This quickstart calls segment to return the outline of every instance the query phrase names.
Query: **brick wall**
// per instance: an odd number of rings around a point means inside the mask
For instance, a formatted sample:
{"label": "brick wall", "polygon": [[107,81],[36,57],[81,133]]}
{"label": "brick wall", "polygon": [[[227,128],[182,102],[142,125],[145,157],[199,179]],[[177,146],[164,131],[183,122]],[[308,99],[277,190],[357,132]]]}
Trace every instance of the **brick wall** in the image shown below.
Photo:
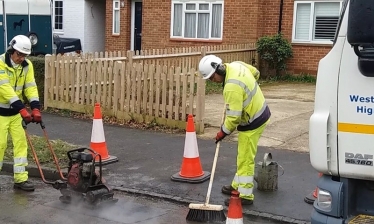
{"label": "brick wall", "polygon": [[[316,74],[317,69],[319,60],[327,54],[331,48],[331,46],[322,45],[302,44],[292,44],[294,56],[287,64],[289,72],[297,74],[303,73]],[[263,5],[262,9],[263,15],[263,24],[261,33],[264,35],[275,35],[278,31],[279,18],[280,0],[275,1],[273,0],[263,0]],[[292,37],[293,15],[294,4],[294,0],[284,0],[283,7],[282,27],[281,28],[285,38],[287,38],[291,43]]]}
{"label": "brick wall", "polygon": [[[197,46],[208,45],[246,43],[255,41],[258,35],[258,27],[257,18],[259,5],[258,0],[254,1],[250,0],[244,0],[247,3],[243,4],[243,0],[231,0],[229,4],[225,2],[224,11],[223,42],[203,42],[176,40],[170,40],[171,0],[150,0],[148,1],[143,1],[143,16],[142,39],[142,48],[147,49],[173,47]],[[121,8],[121,13],[120,36],[112,36],[112,28],[113,0],[106,0],[106,42],[105,47],[107,51],[118,50],[126,50],[130,49],[131,25],[131,1],[127,0],[125,8]],[[243,10],[251,13],[237,13],[238,10]]]}
{"label": "brick wall", "polygon": [[[177,40],[171,40],[170,35],[171,5],[170,0],[151,0],[143,2],[143,21],[148,21],[143,23],[142,48],[147,49],[157,48],[176,47],[210,45],[225,44],[246,43],[257,40],[257,22],[252,23],[251,21],[256,21],[257,19],[258,10],[253,10],[259,8],[258,1],[244,0],[245,4],[243,4],[243,0],[230,0],[230,3],[224,2],[224,13],[223,38],[222,42],[200,42]],[[249,12],[251,13],[237,13],[237,11]]]}
{"label": "brick wall", "polygon": [[[220,42],[201,42],[170,39],[170,33],[171,5],[170,0],[149,0],[143,2],[142,48],[147,49],[174,47],[183,47],[208,45],[229,44],[254,42],[263,35],[272,35],[278,33],[279,12],[280,0],[226,0],[224,4],[224,13],[223,40]],[[112,36],[112,14],[113,0],[106,0],[106,42],[105,47],[107,51],[120,50],[126,50],[130,49],[131,25],[131,0],[127,0],[125,8],[121,8],[121,13],[120,36]],[[331,48],[331,46],[303,45],[299,45],[293,44],[294,58],[289,61],[288,66],[288,70],[292,73],[299,73],[304,72],[314,74],[316,73],[318,62]],[[291,42],[292,34],[294,0],[284,0],[283,7],[282,31],[286,38]],[[245,13],[237,13],[238,10]]]}
{"label": "brick wall", "polygon": [[105,51],[124,51],[130,49],[131,25],[131,0],[125,0],[125,7],[120,7],[120,35],[112,35],[113,23],[113,0],[106,0],[106,18],[105,37],[106,35],[105,42]]}

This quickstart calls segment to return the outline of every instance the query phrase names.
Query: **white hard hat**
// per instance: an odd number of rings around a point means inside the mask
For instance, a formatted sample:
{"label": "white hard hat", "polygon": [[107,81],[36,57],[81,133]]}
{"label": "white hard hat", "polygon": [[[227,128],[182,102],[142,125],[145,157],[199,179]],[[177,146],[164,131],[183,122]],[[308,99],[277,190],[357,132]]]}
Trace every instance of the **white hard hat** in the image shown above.
{"label": "white hard hat", "polygon": [[199,65],[199,70],[203,77],[203,79],[208,79],[213,75],[216,70],[217,67],[213,67],[212,62],[216,63],[218,65],[222,63],[222,59],[214,55],[206,55],[200,60]]}
{"label": "white hard hat", "polygon": [[27,36],[23,35],[17,35],[10,41],[9,45],[14,49],[24,54],[25,54],[29,55],[31,52],[31,42],[29,38]]}

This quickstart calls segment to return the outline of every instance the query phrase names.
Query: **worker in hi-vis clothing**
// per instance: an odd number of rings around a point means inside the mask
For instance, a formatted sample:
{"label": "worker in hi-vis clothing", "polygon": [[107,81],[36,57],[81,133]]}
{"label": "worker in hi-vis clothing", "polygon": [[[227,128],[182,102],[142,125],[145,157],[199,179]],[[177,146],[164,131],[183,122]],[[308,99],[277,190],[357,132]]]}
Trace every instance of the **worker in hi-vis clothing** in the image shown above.
{"label": "worker in hi-vis clothing", "polygon": [[[34,185],[28,181],[28,173],[25,168],[28,164],[27,155],[28,146],[26,136],[22,124],[22,119],[27,123],[33,122],[40,123],[41,119],[40,106],[37,86],[35,82],[33,64],[26,58],[31,52],[31,41],[27,36],[21,35],[16,35],[10,42],[6,53],[0,55],[0,171],[2,167],[4,155],[7,145],[8,133],[10,133],[13,144],[13,157],[14,164],[13,168],[14,176],[14,188],[29,191],[34,191]],[[30,114],[25,107],[25,100],[29,102],[32,113]]]}
{"label": "worker in hi-vis clothing", "polygon": [[[253,204],[254,197],[253,193],[254,179],[255,159],[258,141],[270,119],[271,113],[267,105],[263,94],[257,82],[260,73],[254,66],[238,61],[227,63],[222,63],[222,59],[214,55],[207,55],[200,60],[199,69],[203,79],[208,79],[217,83],[223,83],[223,94],[226,107],[226,114],[224,122],[216,136],[216,144],[237,129],[239,133],[238,137],[237,170],[231,185],[222,186],[222,193],[230,195],[233,190],[239,191],[242,204],[247,205]],[[225,204],[229,205],[229,198],[225,200]]]}

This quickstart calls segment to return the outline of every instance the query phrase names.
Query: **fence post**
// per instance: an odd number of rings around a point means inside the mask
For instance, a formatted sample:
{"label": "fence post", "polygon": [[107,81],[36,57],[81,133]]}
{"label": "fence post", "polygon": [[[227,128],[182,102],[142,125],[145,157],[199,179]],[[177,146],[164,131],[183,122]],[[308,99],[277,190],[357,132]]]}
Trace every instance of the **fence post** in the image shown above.
{"label": "fence post", "polygon": [[[44,93],[43,106],[44,110],[48,108],[48,99],[50,84],[49,86],[50,78],[50,69],[51,55],[49,54],[48,53],[45,57],[45,63],[44,86]],[[53,92],[53,89],[52,90]]]}
{"label": "fence post", "polygon": [[132,68],[133,64],[133,58],[134,52],[129,50],[127,52],[127,59],[129,66],[129,68]]}
{"label": "fence post", "polygon": [[[197,76],[197,100],[196,105],[200,108],[196,108],[196,113],[197,129],[197,133],[200,134],[204,133],[204,124],[205,104],[205,80],[201,78],[199,70],[197,69],[194,75]],[[202,46],[201,49],[201,58],[205,56],[207,50],[205,46]]]}

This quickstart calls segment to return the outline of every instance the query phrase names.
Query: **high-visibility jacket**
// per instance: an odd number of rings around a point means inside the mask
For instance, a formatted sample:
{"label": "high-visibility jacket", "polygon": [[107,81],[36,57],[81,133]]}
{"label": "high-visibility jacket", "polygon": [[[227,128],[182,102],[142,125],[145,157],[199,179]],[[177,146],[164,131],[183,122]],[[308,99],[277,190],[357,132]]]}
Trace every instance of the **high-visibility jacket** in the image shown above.
{"label": "high-visibility jacket", "polygon": [[[226,117],[221,129],[227,134],[231,134],[236,129],[239,131],[253,130],[259,127],[267,121],[271,115],[268,105],[266,103],[265,98],[257,82],[255,77],[252,73],[249,66],[246,65],[241,62],[233,62],[231,63],[225,63],[226,69],[226,74],[223,93],[226,106]],[[259,78],[259,72],[256,77]]]}
{"label": "high-visibility jacket", "polygon": [[260,75],[260,71],[255,67],[251,65],[241,61],[235,61],[231,63],[239,63],[247,67],[250,71],[254,77],[256,81],[259,79]]}
{"label": "high-visibility jacket", "polygon": [[11,63],[10,56],[8,53],[0,55],[0,116],[12,116],[16,114],[25,107],[23,95],[25,96],[30,103],[31,109],[37,108],[40,109],[39,98],[38,92],[34,76],[34,72],[33,65],[31,61],[26,58],[21,65],[14,69]]}

